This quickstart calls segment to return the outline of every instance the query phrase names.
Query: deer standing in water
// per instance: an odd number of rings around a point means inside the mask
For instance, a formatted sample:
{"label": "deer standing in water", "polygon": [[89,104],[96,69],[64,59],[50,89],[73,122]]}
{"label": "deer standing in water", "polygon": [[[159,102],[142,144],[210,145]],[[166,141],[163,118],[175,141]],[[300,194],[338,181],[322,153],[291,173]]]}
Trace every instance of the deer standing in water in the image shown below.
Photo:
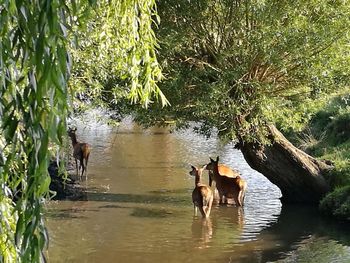
{"label": "deer standing in water", "polygon": [[195,187],[192,193],[192,199],[194,206],[194,214],[197,215],[197,207],[198,207],[201,213],[203,218],[208,218],[210,214],[213,201],[213,193],[211,189],[206,185],[201,183],[201,178],[203,171],[206,167],[198,168],[191,166],[192,170],[188,173],[191,175],[195,177]]}
{"label": "deer standing in water", "polygon": [[[81,176],[83,176],[84,172],[87,173],[87,169],[88,161],[91,149],[90,150],[90,145],[86,143],[80,142],[77,139],[76,132],[77,128],[69,128],[68,133],[68,134],[71,139],[73,148],[73,156],[75,160],[76,166],[76,170],[78,176],[79,174],[80,167],[82,170]],[[78,165],[78,159],[80,163],[79,167]]]}
{"label": "deer standing in water", "polygon": [[[223,164],[218,164],[219,174],[222,176],[231,177],[229,178],[234,178],[240,175],[239,174],[237,171],[233,170],[229,167]],[[213,178],[213,171],[207,169],[209,172],[209,184],[210,188],[212,186]],[[214,200],[220,199],[219,198],[218,191],[216,187],[215,186],[214,193]]]}
{"label": "deer standing in water", "polygon": [[[217,157],[216,161],[210,158],[210,163],[206,165],[206,169],[212,172],[212,179],[216,182],[216,186],[218,190],[219,194],[219,200],[220,204],[223,203],[227,203],[227,198],[233,198],[237,206],[243,206],[245,195],[247,185],[244,179],[238,175],[234,178],[227,177],[220,174],[219,167],[219,157]],[[225,197],[225,202],[224,200]]]}

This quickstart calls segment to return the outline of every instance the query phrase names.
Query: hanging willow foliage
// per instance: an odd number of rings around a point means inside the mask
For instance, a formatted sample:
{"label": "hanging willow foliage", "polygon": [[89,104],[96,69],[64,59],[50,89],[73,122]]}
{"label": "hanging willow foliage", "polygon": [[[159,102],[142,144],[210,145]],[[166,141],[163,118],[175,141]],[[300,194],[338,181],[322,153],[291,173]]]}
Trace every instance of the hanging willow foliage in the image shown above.
{"label": "hanging willow foliage", "polygon": [[70,64],[67,51],[66,28],[68,21],[68,9],[63,1],[35,0],[33,1],[4,1],[0,7],[0,30],[1,34],[0,51],[0,123],[1,127],[0,138],[0,185],[1,219],[0,240],[6,240],[1,245],[1,261],[6,262],[18,261],[23,262],[38,262],[43,261],[42,251],[47,241],[47,236],[42,217],[44,199],[47,195],[50,182],[48,174],[48,161],[51,155],[49,149],[50,143],[60,144],[62,136],[65,132],[65,118],[67,114],[67,93],[66,86]]}
{"label": "hanging willow foliage", "polygon": [[[71,1],[67,7],[65,0],[34,0],[30,1],[12,0],[4,0],[0,5],[0,148],[0,262],[44,262],[43,252],[48,240],[47,232],[43,220],[43,204],[48,195],[50,180],[47,170],[49,159],[53,154],[51,148],[62,143],[62,137],[66,132],[66,118],[68,111],[68,98],[67,84],[71,67],[71,62],[68,50],[72,39],[76,34],[72,31],[88,12],[89,6],[95,1]],[[146,106],[149,101],[150,95],[161,94],[155,83],[161,74],[155,56],[155,39],[151,27],[155,4],[155,0],[136,0],[134,1],[103,1],[104,5],[111,4],[108,13],[114,19],[102,30],[106,32],[117,30],[113,35],[105,37],[107,48],[112,47],[121,50],[120,61],[115,67],[131,67],[129,97],[135,102],[141,101]],[[150,38],[152,43],[148,43]]]}
{"label": "hanging willow foliage", "polygon": [[112,94],[108,103],[117,103],[119,97],[126,97],[133,103],[139,103],[146,107],[152,102],[150,98],[154,97],[164,106],[170,104],[156,84],[163,78],[156,54],[157,40],[152,27],[156,27],[160,20],[157,14],[155,0],[131,0],[127,1],[113,0],[98,1],[93,11],[89,13],[89,19],[84,27],[80,27],[78,31],[80,43],[78,47],[71,50],[75,62],[72,72],[72,77],[70,83],[74,90],[94,100],[98,100],[107,92]]}
{"label": "hanging willow foliage", "polygon": [[[108,58],[109,54],[118,58],[116,65],[117,72],[122,73],[122,78],[127,78],[131,84],[128,92],[128,96],[133,103],[141,102],[145,106],[149,105],[152,94],[159,96],[163,106],[168,103],[165,97],[156,84],[162,77],[161,71],[155,53],[155,47],[157,46],[155,34],[152,29],[152,24],[157,24],[159,20],[155,10],[155,0],[135,1],[126,1],[112,0],[110,7],[103,16],[103,22],[102,33],[98,35],[101,46],[101,50],[100,57]],[[157,21],[152,20],[152,16],[156,17]],[[112,50],[112,54],[104,51]],[[118,36],[128,36],[121,38]]]}

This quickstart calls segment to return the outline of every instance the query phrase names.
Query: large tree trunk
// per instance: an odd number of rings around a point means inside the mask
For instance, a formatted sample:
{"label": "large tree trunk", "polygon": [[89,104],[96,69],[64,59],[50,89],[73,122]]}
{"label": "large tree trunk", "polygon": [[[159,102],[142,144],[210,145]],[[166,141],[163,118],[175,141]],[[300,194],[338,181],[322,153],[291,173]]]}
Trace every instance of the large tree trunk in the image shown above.
{"label": "large tree trunk", "polygon": [[251,167],[261,173],[266,177],[274,184],[279,187],[282,193],[282,203],[301,203],[314,204],[318,203],[323,196],[329,191],[329,186],[323,175],[332,168],[325,163],[317,160],[294,146],[277,130],[275,126],[269,126],[269,130],[272,141],[271,145],[266,146],[249,143],[240,142],[239,146],[246,160]]}

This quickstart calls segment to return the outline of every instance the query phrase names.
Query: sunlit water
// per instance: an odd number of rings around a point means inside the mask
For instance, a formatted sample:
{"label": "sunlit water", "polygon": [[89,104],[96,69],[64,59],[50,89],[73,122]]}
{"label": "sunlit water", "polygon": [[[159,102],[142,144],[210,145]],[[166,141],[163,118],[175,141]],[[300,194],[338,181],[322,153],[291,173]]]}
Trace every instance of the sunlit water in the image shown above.
{"label": "sunlit water", "polygon": [[[240,152],[231,145],[223,145],[215,138],[207,139],[195,134],[189,130],[171,133],[161,129],[152,129],[145,131],[126,120],[120,127],[113,129],[101,124],[80,125],[78,131],[79,139],[90,143],[93,148],[90,160],[87,179],[82,182],[88,188],[87,201],[51,201],[48,205],[47,221],[50,237],[50,243],[48,257],[49,262],[223,262],[350,262],[350,227],[335,222],[323,219],[313,209],[300,207],[282,207],[279,199],[280,191],[263,176],[250,168],[246,163]],[[227,164],[239,171],[248,184],[244,209],[228,206],[214,206],[209,220],[203,220],[200,216],[194,217],[191,193],[194,187],[194,178],[189,176],[190,164],[201,165],[209,162],[209,156],[213,157],[220,156],[220,162]],[[204,182],[209,182],[206,176]]]}

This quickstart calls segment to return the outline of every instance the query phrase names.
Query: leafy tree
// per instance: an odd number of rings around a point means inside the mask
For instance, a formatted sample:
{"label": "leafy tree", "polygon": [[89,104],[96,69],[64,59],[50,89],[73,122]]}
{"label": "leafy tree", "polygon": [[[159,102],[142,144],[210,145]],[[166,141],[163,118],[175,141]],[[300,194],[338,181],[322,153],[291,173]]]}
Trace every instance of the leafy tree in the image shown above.
{"label": "leafy tree", "polygon": [[261,172],[280,188],[286,201],[295,202],[316,202],[330,189],[323,177],[330,167],[298,150],[284,138],[275,125],[284,130],[302,128],[316,110],[324,105],[330,95],[348,84],[349,76],[349,37],[348,33],[350,6],[346,1],[304,1],[272,1],[250,0],[227,1],[195,0],[191,1],[177,1],[176,5],[169,1],[162,1],[159,5],[159,13],[162,22],[159,31],[161,59],[166,79],[161,88],[173,106],[165,109],[153,104],[152,111],[145,112],[136,108],[136,120],[150,126],[161,120],[175,120],[179,127],[186,126],[192,120],[201,124],[196,129],[209,135],[215,127],[220,135],[231,140],[236,140],[246,159],[253,168]]}
{"label": "leafy tree", "polygon": [[[0,177],[0,262],[39,262],[44,261],[43,251],[48,239],[43,219],[43,205],[48,195],[50,180],[47,169],[50,157],[54,155],[55,149],[62,144],[62,138],[66,133],[66,117],[69,110],[68,103],[71,99],[67,87],[67,83],[71,72],[72,62],[69,50],[73,52],[71,43],[77,36],[74,31],[87,22],[83,20],[90,17],[91,6],[94,1],[72,1],[68,4],[62,0],[40,0],[26,1],[4,0],[0,5]],[[114,61],[118,67],[116,74],[123,72],[126,77],[125,83],[130,84],[129,97],[133,102],[140,102],[144,105],[148,104],[152,95],[159,92],[156,83],[160,75],[158,65],[154,55],[156,43],[151,27],[155,6],[155,0],[113,1],[99,1],[97,10],[106,10],[105,13],[99,13],[101,23],[87,24],[96,26],[94,33],[98,32],[97,27],[102,27],[101,31],[106,33],[98,36],[106,45],[100,60],[109,54],[107,48],[119,51]],[[123,67],[130,67],[130,72]]]}
{"label": "leafy tree", "polygon": [[152,28],[160,22],[155,7],[155,0],[131,1],[115,1],[99,1],[94,10],[90,12],[84,28],[80,28],[79,32],[80,46],[71,50],[75,62],[73,66],[70,85],[82,101],[90,100],[98,106],[102,103],[117,104],[119,100],[125,98],[135,104],[139,102],[146,107],[152,102],[152,94],[164,107],[168,102],[156,83],[163,78],[156,54],[157,41]]}

